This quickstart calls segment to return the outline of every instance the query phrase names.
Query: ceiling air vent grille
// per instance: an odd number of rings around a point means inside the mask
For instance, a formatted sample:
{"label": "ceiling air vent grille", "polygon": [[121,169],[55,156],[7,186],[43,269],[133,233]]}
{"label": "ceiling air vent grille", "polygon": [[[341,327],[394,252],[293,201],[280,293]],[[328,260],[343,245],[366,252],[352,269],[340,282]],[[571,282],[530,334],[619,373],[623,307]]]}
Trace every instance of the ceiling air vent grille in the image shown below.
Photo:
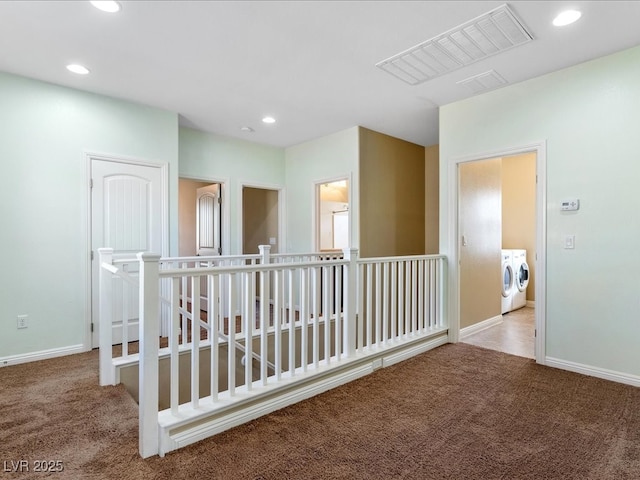
{"label": "ceiling air vent grille", "polygon": [[533,37],[506,4],[468,22],[376,64],[376,66],[411,85],[419,84],[496,54],[531,41]]}
{"label": "ceiling air vent grille", "polygon": [[457,84],[467,86],[475,94],[488,91],[505,85],[508,82],[494,70],[492,70],[479,74],[457,82]]}

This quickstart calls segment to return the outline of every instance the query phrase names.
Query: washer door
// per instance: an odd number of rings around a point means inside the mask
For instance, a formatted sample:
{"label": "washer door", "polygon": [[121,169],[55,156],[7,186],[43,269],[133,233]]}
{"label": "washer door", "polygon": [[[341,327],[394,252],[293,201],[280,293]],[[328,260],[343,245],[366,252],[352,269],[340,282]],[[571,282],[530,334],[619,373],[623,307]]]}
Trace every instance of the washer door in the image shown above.
{"label": "washer door", "polygon": [[516,285],[519,291],[521,292],[525,291],[528,285],[529,281],[529,268],[527,262],[522,262],[519,267],[516,273]]}
{"label": "washer door", "polygon": [[506,262],[502,264],[502,276],[503,280],[502,285],[502,296],[505,298],[509,297],[512,293],[513,285],[514,287],[514,280],[515,282],[512,265]]}

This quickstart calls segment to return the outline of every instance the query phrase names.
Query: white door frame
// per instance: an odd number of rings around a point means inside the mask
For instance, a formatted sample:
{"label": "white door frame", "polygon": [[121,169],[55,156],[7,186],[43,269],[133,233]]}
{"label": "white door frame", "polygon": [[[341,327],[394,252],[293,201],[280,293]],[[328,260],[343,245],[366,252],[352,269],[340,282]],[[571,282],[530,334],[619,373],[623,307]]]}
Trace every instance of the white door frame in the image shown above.
{"label": "white door frame", "polygon": [[[286,225],[285,218],[285,198],[286,200],[285,187],[282,185],[260,183],[245,181],[239,181],[238,198],[238,240],[237,251],[240,255],[243,251],[244,240],[243,221],[244,209],[243,202],[243,190],[245,187],[259,189],[278,191],[278,233],[277,244],[279,253],[285,253],[287,249],[285,225]],[[249,252],[256,255],[259,252]]]}
{"label": "white door frame", "polygon": [[536,334],[535,343],[535,361],[540,364],[546,363],[546,212],[547,205],[546,198],[546,141],[539,141],[531,144],[501,149],[496,151],[468,155],[454,159],[448,164],[449,188],[449,196],[448,200],[449,210],[449,242],[448,249],[450,253],[449,264],[449,338],[452,343],[459,342],[460,320],[459,229],[458,207],[459,201],[459,165],[468,162],[516,155],[534,152],[536,157],[536,249],[534,261],[536,268],[535,290],[536,294],[535,321]]}
{"label": "white door frame", "polygon": [[213,184],[220,184],[222,203],[222,215],[221,222],[222,234],[221,239],[222,255],[230,255],[230,231],[231,227],[230,222],[230,204],[228,195],[229,189],[228,187],[229,183],[229,178],[219,177],[193,176],[183,175],[179,175],[179,179],[184,179]]}
{"label": "white door frame", "polygon": [[354,205],[353,200],[353,188],[352,175],[350,172],[339,175],[314,180],[312,184],[313,191],[312,196],[314,200],[312,204],[311,221],[311,226],[313,238],[313,252],[320,252],[320,244],[321,246],[319,225],[320,215],[320,191],[319,186],[327,183],[331,183],[339,181],[346,180],[348,185],[349,222],[348,223],[348,238],[349,248],[353,247],[353,209]]}
{"label": "white door frame", "polygon": [[[93,348],[93,329],[99,327],[92,317],[92,290],[98,286],[92,285],[92,172],[91,165],[93,160],[107,161],[117,163],[156,168],[160,169],[161,177],[161,229],[162,233],[161,242],[161,256],[168,256],[169,248],[169,238],[168,223],[169,215],[168,176],[169,164],[165,162],[152,162],[142,159],[91,152],[84,152],[86,175],[86,215],[87,215],[85,228],[87,249],[85,275],[85,284],[89,286],[86,291],[85,308],[85,317],[84,348],[85,352]],[[98,253],[93,251],[93,261],[98,261]]]}

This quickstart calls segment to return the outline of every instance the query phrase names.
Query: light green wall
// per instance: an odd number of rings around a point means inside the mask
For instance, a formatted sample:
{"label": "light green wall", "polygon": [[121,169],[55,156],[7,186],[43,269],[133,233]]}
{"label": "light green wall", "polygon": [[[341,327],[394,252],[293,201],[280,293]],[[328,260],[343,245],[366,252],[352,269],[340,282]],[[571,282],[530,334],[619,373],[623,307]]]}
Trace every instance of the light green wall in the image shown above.
{"label": "light green wall", "polygon": [[[170,220],[170,248],[173,253],[177,244],[177,170],[178,155],[177,114],[7,74],[0,73],[0,161],[3,165],[0,180],[0,218],[2,222],[0,249],[4,254],[0,279],[0,358],[53,349],[77,347],[85,341],[90,283],[88,276],[88,196],[86,152],[138,159],[150,162],[169,162]],[[16,330],[16,316],[28,314],[28,329]]]}
{"label": "light green wall", "polygon": [[342,176],[351,176],[351,181],[349,185],[351,202],[350,206],[352,247],[358,247],[358,225],[359,221],[357,200],[359,196],[358,183],[358,163],[359,157],[358,126],[286,149],[286,182],[288,198],[296,200],[289,201],[287,207],[287,252],[310,252],[315,249],[313,230],[315,183],[324,180]]}
{"label": "light green wall", "polygon": [[192,178],[224,181],[229,211],[230,238],[225,253],[237,254],[242,253],[240,231],[242,219],[239,207],[241,196],[241,184],[248,184],[273,188],[282,188],[285,184],[285,153],[283,149],[249,142],[186,128],[179,128],[179,138],[180,176]]}
{"label": "light green wall", "polygon": [[[440,167],[441,204],[440,245],[443,253],[452,255],[451,223],[455,217],[450,195],[450,165],[458,159],[500,151],[546,140],[547,195],[546,332],[546,356],[552,358],[634,376],[640,375],[640,323],[637,316],[640,303],[640,284],[635,275],[640,267],[640,257],[635,240],[640,237],[637,194],[640,164],[637,159],[640,148],[640,46],[619,53],[440,108]],[[573,197],[580,198],[581,206],[579,212],[565,213],[560,212],[560,201]],[[563,237],[569,234],[575,235],[575,250],[563,249]]]}

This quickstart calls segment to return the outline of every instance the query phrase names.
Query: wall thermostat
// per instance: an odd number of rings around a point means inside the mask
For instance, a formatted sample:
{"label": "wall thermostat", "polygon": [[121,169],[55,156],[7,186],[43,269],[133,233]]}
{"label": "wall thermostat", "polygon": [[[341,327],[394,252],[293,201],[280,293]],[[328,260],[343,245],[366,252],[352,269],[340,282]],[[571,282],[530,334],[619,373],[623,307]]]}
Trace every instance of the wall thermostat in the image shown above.
{"label": "wall thermostat", "polygon": [[580,203],[579,199],[575,198],[576,199],[571,199],[563,200],[561,203],[561,211],[574,211],[579,210]]}

